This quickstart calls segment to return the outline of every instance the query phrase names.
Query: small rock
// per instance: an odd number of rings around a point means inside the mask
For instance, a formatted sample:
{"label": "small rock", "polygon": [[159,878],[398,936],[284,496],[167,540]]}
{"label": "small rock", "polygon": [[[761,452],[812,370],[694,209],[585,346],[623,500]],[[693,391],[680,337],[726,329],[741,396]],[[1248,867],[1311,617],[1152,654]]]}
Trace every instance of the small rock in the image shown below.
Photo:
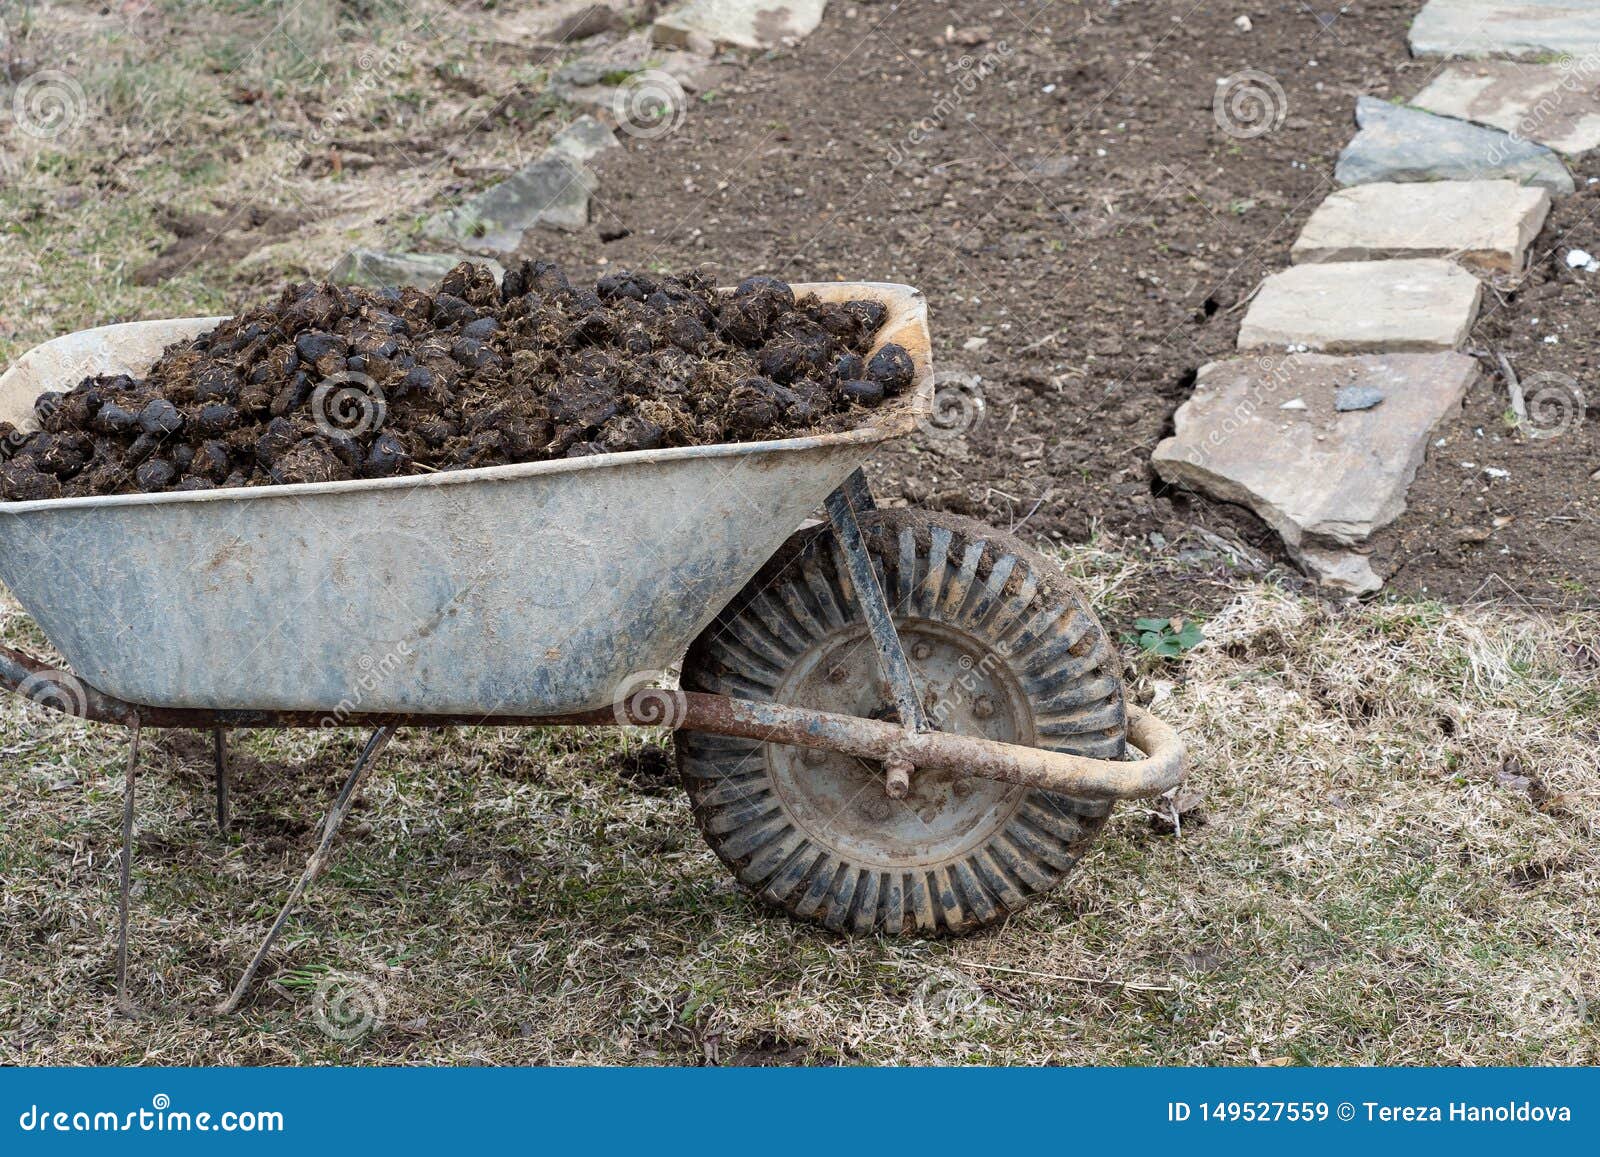
{"label": "small rock", "polygon": [[1035,162],[1030,169],[1031,174],[1040,177],[1050,179],[1056,179],[1068,176],[1078,167],[1078,162],[1074,158],[1066,156],[1053,156]]}
{"label": "small rock", "polygon": [[559,68],[552,79],[554,84],[584,87],[600,84],[603,78],[617,69],[601,60],[583,59],[569,62]]}
{"label": "small rock", "polygon": [[1385,396],[1382,391],[1374,387],[1362,385],[1343,386],[1336,392],[1334,405],[1336,411],[1345,412],[1368,410],[1382,403]]}
{"label": "small rock", "polygon": [[826,7],[826,0],[786,0],[780,5],[771,0],[691,0],[657,20],[650,31],[656,44],[686,48],[695,33],[707,37],[719,47],[767,49],[803,39],[816,29]]}
{"label": "small rock", "polygon": [[1576,269],[1580,268],[1589,273],[1600,272],[1600,262],[1584,249],[1573,249],[1568,252],[1565,259],[1568,268]]}
{"label": "small rock", "polygon": [[1307,573],[1318,580],[1319,584],[1336,592],[1356,596],[1373,593],[1382,587],[1383,581],[1372,568],[1366,555],[1353,551],[1302,546],[1297,553],[1297,561]]}
{"label": "small rock", "polygon": [[1249,16],[1245,14],[1241,14],[1235,18],[1233,22],[1235,27],[1244,32],[1250,32],[1253,28],[1253,24]]}
{"label": "small rock", "polygon": [[592,4],[569,15],[552,30],[550,38],[559,43],[583,40],[608,32],[621,30],[627,25],[620,14],[606,5]]}
{"label": "small rock", "polygon": [[1283,410],[1294,411],[1304,411],[1308,409],[1307,403],[1301,398],[1296,398],[1282,404],[1279,408]]}
{"label": "small rock", "polygon": [[[379,287],[412,287],[432,290],[444,275],[464,258],[460,255],[436,254],[356,248],[345,254],[332,268],[328,277],[336,283]],[[497,281],[503,277],[504,269],[492,260],[474,259],[490,268]]]}
{"label": "small rock", "polygon": [[988,343],[988,339],[984,337],[976,336],[967,339],[963,345],[964,352],[974,352],[983,349]]}
{"label": "small rock", "polygon": [[598,182],[586,167],[560,151],[552,150],[504,181],[480,193],[462,205],[434,216],[423,229],[427,236],[471,247],[512,253],[521,242],[525,232],[538,225],[571,231],[587,225],[590,198]]}
{"label": "small rock", "polygon": [[577,118],[551,140],[550,150],[563,153],[578,163],[586,163],[607,150],[619,148],[620,144],[612,130],[592,116],[586,114]]}
{"label": "small rock", "polygon": [[975,25],[959,28],[947,26],[945,33],[945,40],[950,43],[967,47],[975,47],[985,44],[992,38],[993,30],[989,25]]}

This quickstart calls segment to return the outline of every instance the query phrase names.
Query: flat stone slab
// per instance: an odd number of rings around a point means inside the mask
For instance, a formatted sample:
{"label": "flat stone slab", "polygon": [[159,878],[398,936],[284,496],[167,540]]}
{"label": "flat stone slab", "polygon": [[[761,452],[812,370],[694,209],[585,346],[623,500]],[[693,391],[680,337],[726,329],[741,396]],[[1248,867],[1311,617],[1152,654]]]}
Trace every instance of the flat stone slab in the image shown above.
{"label": "flat stone slab", "polygon": [[[413,287],[430,290],[455,265],[468,258],[459,254],[438,254],[356,248],[344,255],[332,268],[328,277],[336,283],[380,287]],[[469,258],[477,263],[489,266],[498,282],[503,276],[504,270],[500,263],[480,258]]]}
{"label": "flat stone slab", "polygon": [[663,73],[689,94],[714,84],[718,67],[710,56],[715,47],[701,37],[703,51],[668,48],[654,42],[650,31],[637,32],[602,46],[563,66],[552,79],[551,90],[571,105],[592,108],[619,125],[627,126],[630,98],[640,86],[659,92],[670,89],[670,84],[654,74]]}
{"label": "flat stone slab", "polygon": [[1558,195],[1574,192],[1574,180],[1558,156],[1543,146],[1514,138],[1502,131],[1391,104],[1371,97],[1360,97],[1355,114],[1360,131],[1341,153],[1334,174],[1340,185],[1353,186],[1375,182],[1416,182],[1505,178],[1545,188]]}
{"label": "flat stone slab", "polygon": [[517,248],[525,232],[537,225],[572,231],[587,225],[590,196],[598,184],[589,169],[558,150],[551,150],[508,179],[485,190],[459,206],[434,216],[425,226],[423,235],[469,247],[512,253]]}
{"label": "flat stone slab", "polygon": [[[1574,157],[1600,146],[1600,61],[1590,62],[1590,67],[1496,61],[1461,62],[1444,67],[1411,103],[1426,111],[1494,127]],[[1591,17],[1600,24],[1600,10]]]}
{"label": "flat stone slab", "polygon": [[1410,32],[1410,49],[1417,56],[1469,57],[1497,56],[1524,57],[1563,54],[1581,57],[1600,50],[1600,12],[1592,0],[1430,0],[1413,22]]}
{"label": "flat stone slab", "polygon": [[828,0],[689,0],[691,1],[657,19],[652,29],[652,37],[657,43],[679,47],[693,47],[702,37],[717,46],[751,49],[768,49],[802,39],[814,31],[821,21]]}
{"label": "flat stone slab", "polygon": [[620,144],[612,130],[592,116],[586,114],[577,118],[557,134],[551,141],[550,150],[563,153],[580,164],[585,164],[609,150],[619,148]]}
{"label": "flat stone slab", "polygon": [[1319,352],[1388,352],[1450,350],[1462,343],[1477,313],[1482,287],[1474,276],[1450,260],[1431,258],[1361,262],[1336,262],[1295,266],[1265,279],[1240,328],[1239,349],[1301,347]]}
{"label": "flat stone slab", "polygon": [[[1153,467],[1162,480],[1253,509],[1281,536],[1297,563],[1329,585],[1355,594],[1375,589],[1379,582],[1364,557],[1349,550],[1403,513],[1406,495],[1437,425],[1459,407],[1478,370],[1475,358],[1455,353],[1342,356],[1296,354],[1277,359],[1251,357],[1209,363],[1199,370],[1192,396],[1175,412],[1175,434],[1155,449]],[[1383,392],[1384,403],[1371,409],[1343,412],[1334,409],[1337,393],[1348,386],[1367,386]],[[1283,408],[1296,400],[1302,407]]]}
{"label": "flat stone slab", "polygon": [[1511,272],[1523,268],[1526,249],[1545,223],[1552,200],[1546,189],[1525,187],[1508,180],[1418,183],[1373,183],[1335,191],[1312,213],[1290,253],[1294,262],[1364,261],[1415,257],[1452,257],[1482,269]]}

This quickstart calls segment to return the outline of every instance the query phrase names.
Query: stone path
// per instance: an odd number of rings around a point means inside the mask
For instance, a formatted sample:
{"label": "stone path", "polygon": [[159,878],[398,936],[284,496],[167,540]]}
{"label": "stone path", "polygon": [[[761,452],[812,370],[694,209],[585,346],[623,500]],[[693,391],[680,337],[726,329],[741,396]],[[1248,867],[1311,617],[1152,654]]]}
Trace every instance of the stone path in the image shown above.
{"label": "stone path", "polygon": [[[1253,300],[1238,333],[1240,350],[1281,351],[1209,364],[1200,370],[1193,395],[1175,415],[1175,433],[1156,448],[1152,466],[1163,480],[1252,508],[1282,537],[1296,563],[1330,589],[1361,595],[1382,586],[1362,548],[1372,533],[1397,518],[1435,427],[1459,406],[1477,375],[1477,360],[1457,352],[1477,315],[1483,287],[1467,266],[1486,276],[1519,274],[1550,211],[1552,195],[1570,194],[1576,186],[1556,151],[1574,156],[1600,146],[1600,0],[1429,0],[1412,25],[1411,46],[1416,56],[1495,57],[1445,64],[1407,109],[1364,97],[1357,103],[1358,134],[1339,157],[1334,177],[1344,186],[1314,211],[1291,250],[1292,268],[1266,278]],[[1569,53],[1559,64],[1524,59]]]}
{"label": "stone path", "polygon": [[1384,258],[1451,257],[1482,270],[1520,272],[1527,247],[1540,230],[1548,215],[1552,199],[1545,189],[1524,187],[1510,180],[1437,182],[1426,184],[1375,183],[1342,190],[1329,196],[1310,217],[1290,253],[1294,262],[1367,261]]}
{"label": "stone path", "polygon": [[[1338,357],[1303,353],[1278,359],[1244,358],[1208,364],[1200,369],[1193,394],[1175,413],[1175,436],[1162,442],[1154,454],[1154,469],[1165,480],[1248,506],[1277,531],[1298,563],[1343,593],[1364,594],[1382,585],[1362,555],[1349,550],[1404,511],[1404,494],[1421,463],[1432,431],[1462,400],[1477,371],[1474,358],[1449,352]],[[1366,409],[1339,411],[1335,398],[1355,386],[1378,396]]]}
{"label": "stone path", "polygon": [[1421,182],[1504,178],[1542,187],[1560,195],[1575,191],[1573,177],[1552,150],[1496,129],[1482,127],[1363,96],[1357,102],[1356,118],[1360,131],[1339,156],[1334,177],[1343,186],[1375,182]]}
{"label": "stone path", "polygon": [[[1570,61],[1566,65],[1532,64],[1496,60],[1467,62],[1445,66],[1413,101],[1417,109],[1497,128],[1574,157],[1600,146],[1600,58],[1590,61]],[[1600,25],[1600,9],[1590,19]]]}
{"label": "stone path", "polygon": [[1266,278],[1240,327],[1239,349],[1304,349],[1327,352],[1451,350],[1461,344],[1476,317],[1481,294],[1479,280],[1449,260],[1419,259],[1300,265]]}
{"label": "stone path", "polygon": [[1600,51],[1600,22],[1594,0],[1429,0],[1412,24],[1410,46],[1416,56],[1470,57],[1540,57],[1550,55],[1581,57]]}
{"label": "stone path", "polygon": [[[465,256],[480,260],[516,253],[531,231],[542,228],[576,230],[587,226],[598,179],[590,165],[603,151],[621,146],[613,127],[644,138],[667,131],[683,116],[689,93],[696,92],[722,49],[770,50],[796,41],[816,30],[828,0],[690,0],[660,15],[650,27],[630,31],[620,13],[600,3],[572,10],[549,31],[557,45],[583,43],[582,51],[555,71],[550,91],[572,107],[593,109],[558,133],[544,153],[510,177],[428,218],[420,233],[435,251],[353,249],[336,263],[329,277],[346,284],[429,286]],[[490,259],[498,277],[504,270]]]}

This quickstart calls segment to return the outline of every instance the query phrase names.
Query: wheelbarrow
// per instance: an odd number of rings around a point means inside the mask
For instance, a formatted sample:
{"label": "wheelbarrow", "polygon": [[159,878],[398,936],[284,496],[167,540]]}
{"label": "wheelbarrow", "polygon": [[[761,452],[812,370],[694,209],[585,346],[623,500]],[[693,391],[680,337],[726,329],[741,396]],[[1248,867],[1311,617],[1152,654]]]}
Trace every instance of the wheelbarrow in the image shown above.
{"label": "wheelbarrow", "polygon": [[[738,879],[764,901],[841,933],[900,935],[960,934],[1001,920],[1062,880],[1102,829],[1116,800],[1164,793],[1183,778],[1184,748],[1173,730],[1125,701],[1118,652],[1081,596],[1052,563],[1013,537],[956,515],[876,507],[860,467],[875,446],[930,421],[936,402],[924,299],[907,285],[830,283],[794,286],[826,300],[877,299],[889,312],[878,341],[903,345],[917,366],[914,391],[850,431],[748,443],[660,449],[385,479],[0,503],[0,577],[67,662],[62,668],[0,646],[0,685],[50,707],[131,730],[124,795],[116,992],[127,1010],[128,925],[140,735],[145,727],[202,729],[213,735],[217,825],[228,826],[228,731],[239,728],[374,727],[323,823],[315,852],[221,1011],[236,1009],[304,892],[327,863],[338,831],[376,757],[399,727],[661,726],[673,730],[678,768],[701,832]],[[30,429],[38,396],[98,374],[143,373],[166,346],[215,327],[220,317],[107,325],[35,347],[0,378],[0,418]]]}

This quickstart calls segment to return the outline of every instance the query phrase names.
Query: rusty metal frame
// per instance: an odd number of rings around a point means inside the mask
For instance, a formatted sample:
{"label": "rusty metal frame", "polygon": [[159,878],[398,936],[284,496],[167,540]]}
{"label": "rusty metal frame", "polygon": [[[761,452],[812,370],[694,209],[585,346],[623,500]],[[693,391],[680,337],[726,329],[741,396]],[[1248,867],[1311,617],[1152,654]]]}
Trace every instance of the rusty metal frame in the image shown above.
{"label": "rusty metal frame", "polygon": [[[1110,800],[1156,796],[1182,782],[1185,747],[1175,731],[1139,708],[1129,707],[1129,740],[1146,758],[1134,760],[1105,760],[935,731],[915,732],[894,723],[703,693],[673,691],[670,714],[678,729],[813,748],[870,759],[905,758],[917,767],[945,769],[1087,799]],[[11,648],[0,646],[0,687],[17,692],[27,683],[30,698],[59,711],[72,704],[73,712],[92,721],[132,727],[208,729],[315,728],[328,726],[328,713],[305,711],[250,711],[143,707],[103,694],[70,675]],[[336,720],[341,727],[440,727],[660,726],[664,720],[662,691],[647,688],[608,708],[561,715],[443,715],[354,712]]]}
{"label": "rusty metal frame", "polygon": [[884,594],[857,520],[858,512],[869,512],[873,507],[864,473],[858,468],[843,485],[831,493],[826,501],[827,513],[844,556],[854,599],[866,622],[876,650],[880,669],[891,689],[900,722],[908,731],[919,733],[928,730],[926,716],[892,617],[892,610]]}

